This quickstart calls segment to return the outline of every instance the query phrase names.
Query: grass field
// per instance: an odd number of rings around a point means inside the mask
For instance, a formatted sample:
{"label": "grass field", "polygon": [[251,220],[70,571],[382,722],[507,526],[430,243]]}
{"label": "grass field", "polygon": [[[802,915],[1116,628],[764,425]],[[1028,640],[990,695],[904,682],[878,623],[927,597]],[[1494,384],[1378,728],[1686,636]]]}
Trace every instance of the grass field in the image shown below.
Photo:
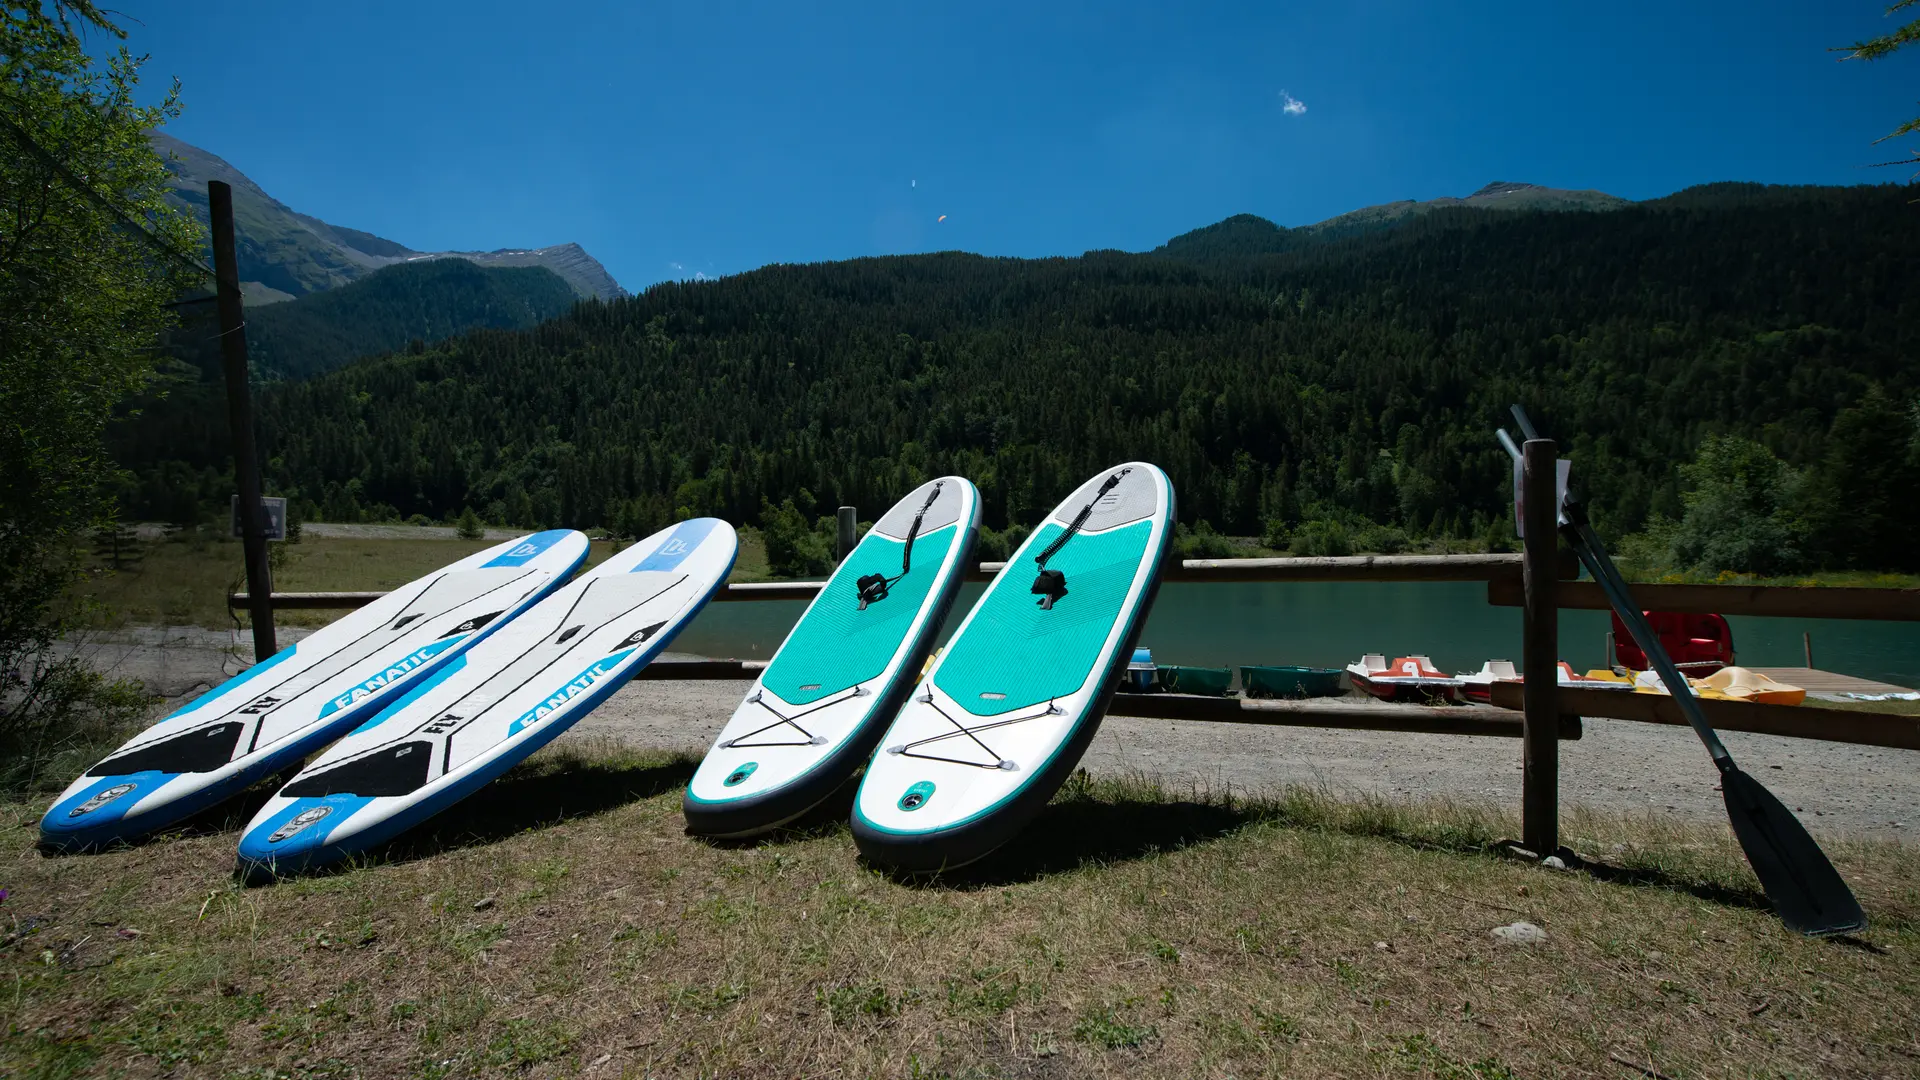
{"label": "grass field", "polygon": [[[683,835],[678,800],[692,763],[593,743],[563,743],[491,786],[438,824],[350,871],[249,890],[231,880],[233,845],[250,804],[202,821],[183,835],[95,856],[45,858],[30,847],[40,803],[0,804],[5,825],[0,1076],[301,1076],[1446,1077],[1879,1077],[1920,1073],[1920,870],[1907,847],[1839,843],[1830,848],[1875,922],[1861,939],[1812,941],[1784,932],[1723,831],[1569,813],[1569,844],[1598,863],[1591,871],[1555,872],[1501,858],[1491,844],[1517,823],[1479,806],[1341,801],[1298,790],[1271,800],[1231,799],[1079,777],[1024,835],[978,869],[936,883],[895,880],[860,864],[844,824],[846,801],[761,845],[711,845]],[[1546,929],[1545,942],[1513,945],[1489,931],[1521,919]]]}
{"label": "grass field", "polygon": [[[138,565],[115,572],[99,571],[79,590],[83,599],[98,605],[94,625],[194,625],[214,629],[249,624],[245,612],[228,612],[225,599],[230,592],[245,592],[245,569],[239,541],[201,535],[141,544]],[[374,539],[309,537],[298,544],[272,544],[275,591],[377,591],[397,587],[500,541],[466,541],[455,539]],[[761,581],[768,575],[764,547],[757,529],[740,533],[741,545],[732,581]],[[343,614],[339,610],[292,611],[276,612],[276,623],[297,626],[322,626]],[[598,540],[591,545],[587,566],[595,565],[613,552],[613,544]]]}

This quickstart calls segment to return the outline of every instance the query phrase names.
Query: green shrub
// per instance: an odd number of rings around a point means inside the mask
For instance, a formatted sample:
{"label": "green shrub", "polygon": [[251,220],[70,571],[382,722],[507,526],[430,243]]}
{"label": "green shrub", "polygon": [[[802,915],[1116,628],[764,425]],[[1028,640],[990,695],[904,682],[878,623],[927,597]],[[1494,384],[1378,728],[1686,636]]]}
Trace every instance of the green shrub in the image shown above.
{"label": "green shrub", "polygon": [[1196,522],[1191,529],[1183,524],[1176,526],[1175,548],[1180,558],[1211,559],[1237,557],[1245,554],[1241,547],[1229,538],[1216,533],[1210,523],[1203,519]]}
{"label": "green shrub", "polygon": [[0,710],[0,790],[55,789],[67,783],[145,720],[155,699],[134,681],[109,679],[75,656],[56,659],[48,652],[40,652],[9,674],[6,707]]}
{"label": "green shrub", "polygon": [[1370,525],[1361,530],[1354,539],[1354,546],[1359,552],[1382,554],[1397,554],[1406,551],[1411,544],[1405,531],[1395,526],[1377,525]]}
{"label": "green shrub", "polygon": [[769,569],[773,575],[788,577],[816,577],[828,573],[833,565],[833,518],[821,518],[827,530],[808,526],[806,518],[790,497],[776,507],[763,500],[761,522]]}
{"label": "green shrub", "polygon": [[1345,523],[1338,520],[1325,518],[1303,522],[1292,534],[1290,549],[1293,554],[1302,556],[1331,557],[1350,555],[1354,551],[1353,539]]}
{"label": "green shrub", "polygon": [[1007,561],[1031,531],[1026,526],[1016,524],[1003,531],[997,531],[984,526],[980,528],[976,550],[978,561]]}
{"label": "green shrub", "polygon": [[1801,476],[1761,444],[1732,436],[1713,436],[1704,441],[1694,462],[1679,468],[1690,489],[1683,496],[1685,512],[1670,534],[1669,556],[1673,565],[1709,572],[1728,570],[1765,575],[1791,574],[1806,568],[1806,526],[1789,508]]}
{"label": "green shrub", "polygon": [[1261,544],[1266,548],[1277,551],[1289,550],[1292,538],[1292,529],[1283,518],[1276,517],[1264,520]]}

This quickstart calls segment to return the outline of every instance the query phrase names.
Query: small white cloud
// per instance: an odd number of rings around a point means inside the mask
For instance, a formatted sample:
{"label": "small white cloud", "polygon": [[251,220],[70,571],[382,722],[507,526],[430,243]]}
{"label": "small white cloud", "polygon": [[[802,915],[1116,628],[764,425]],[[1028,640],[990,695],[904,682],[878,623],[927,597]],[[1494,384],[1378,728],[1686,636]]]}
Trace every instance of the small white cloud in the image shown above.
{"label": "small white cloud", "polygon": [[1283,89],[1278,93],[1283,102],[1282,111],[1286,114],[1292,116],[1304,115],[1307,111],[1307,107],[1305,103],[1291,95]]}
{"label": "small white cloud", "polygon": [[705,272],[696,271],[693,276],[693,280],[698,281],[709,281],[714,279],[703,273]]}
{"label": "small white cloud", "polygon": [[685,267],[682,263],[675,261],[669,261],[669,268],[677,272],[684,271]]}

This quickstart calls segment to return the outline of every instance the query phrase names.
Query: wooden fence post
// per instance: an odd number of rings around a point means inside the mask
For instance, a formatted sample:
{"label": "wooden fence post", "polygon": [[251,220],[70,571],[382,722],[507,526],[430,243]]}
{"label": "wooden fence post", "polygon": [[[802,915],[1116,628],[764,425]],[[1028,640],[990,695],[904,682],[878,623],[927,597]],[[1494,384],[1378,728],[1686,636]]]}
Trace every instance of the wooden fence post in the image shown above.
{"label": "wooden fence post", "polygon": [[844,560],[856,544],[857,512],[856,508],[851,506],[840,506],[837,511],[837,530],[835,559],[836,564]]}
{"label": "wooden fence post", "polygon": [[1523,844],[1542,859],[1557,853],[1558,777],[1558,622],[1556,561],[1558,546],[1557,446],[1551,439],[1528,440],[1523,446],[1524,580],[1523,654],[1524,702],[1523,759]]}
{"label": "wooden fence post", "polygon": [[251,406],[244,310],[237,268],[231,187],[223,181],[209,181],[208,192],[221,344],[242,529],[243,545],[256,663],[266,660],[277,652],[271,600],[272,588],[267,549],[259,463],[256,452]]}

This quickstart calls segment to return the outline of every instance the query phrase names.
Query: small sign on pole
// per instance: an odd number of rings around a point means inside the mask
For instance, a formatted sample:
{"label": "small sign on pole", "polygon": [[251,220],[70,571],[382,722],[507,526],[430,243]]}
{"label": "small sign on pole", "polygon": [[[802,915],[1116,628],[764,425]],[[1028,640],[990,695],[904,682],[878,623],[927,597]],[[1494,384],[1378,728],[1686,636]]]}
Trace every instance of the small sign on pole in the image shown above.
{"label": "small sign on pole", "polygon": [[[260,501],[264,511],[265,539],[272,541],[284,541],[286,537],[287,511],[285,497],[263,497]],[[239,506],[239,498],[236,494],[230,498],[230,523],[231,535],[235,538],[243,538],[243,532]]]}

